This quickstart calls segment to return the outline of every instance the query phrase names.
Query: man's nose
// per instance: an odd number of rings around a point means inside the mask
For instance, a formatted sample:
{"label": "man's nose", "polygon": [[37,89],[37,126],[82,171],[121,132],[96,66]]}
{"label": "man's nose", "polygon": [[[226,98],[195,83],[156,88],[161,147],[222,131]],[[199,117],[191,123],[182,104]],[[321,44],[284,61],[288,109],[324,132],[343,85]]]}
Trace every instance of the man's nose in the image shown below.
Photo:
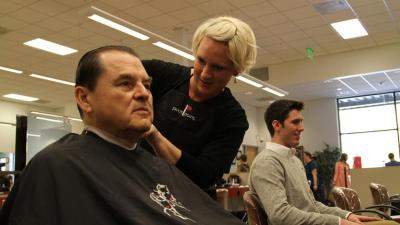
{"label": "man's nose", "polygon": [[138,99],[142,99],[147,100],[150,96],[151,95],[150,90],[146,88],[143,84],[138,84],[137,86],[136,84],[135,90],[134,97]]}

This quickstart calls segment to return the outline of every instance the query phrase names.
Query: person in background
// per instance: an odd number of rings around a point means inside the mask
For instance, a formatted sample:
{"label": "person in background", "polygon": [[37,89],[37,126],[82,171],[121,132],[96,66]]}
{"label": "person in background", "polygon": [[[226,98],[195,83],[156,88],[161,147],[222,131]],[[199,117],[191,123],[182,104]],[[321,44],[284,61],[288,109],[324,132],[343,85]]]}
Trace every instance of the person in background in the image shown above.
{"label": "person in background", "polygon": [[390,161],[386,163],[385,164],[386,167],[391,166],[400,166],[400,162],[399,162],[394,159],[394,155],[393,153],[389,153],[388,156],[388,157]]}
{"label": "person in background", "polygon": [[253,162],[250,172],[250,189],[257,194],[268,217],[268,224],[275,225],[294,225],[298,224],[311,225],[353,225],[362,224],[362,221],[378,220],[377,218],[357,215],[340,209],[336,207],[329,207],[315,200],[308,184],[303,163],[295,155],[296,150],[295,147],[299,145],[301,133],[304,131],[303,118],[301,114],[303,107],[303,103],[291,100],[277,100],[270,105],[266,111],[264,116],[266,124],[271,135],[271,142],[266,142],[266,149],[258,154]]}
{"label": "person in background", "polygon": [[[154,110],[155,116],[153,125],[146,137],[148,145],[144,142],[143,146],[151,151],[155,151],[157,155],[178,168],[200,187],[204,190],[215,185],[216,181],[222,177],[224,172],[229,171],[232,162],[242,142],[245,133],[249,126],[245,112],[239,103],[233,96],[227,85],[229,81],[240,73],[248,71],[254,65],[256,58],[256,42],[254,34],[249,25],[239,19],[227,16],[222,16],[206,20],[198,27],[193,36],[192,48],[195,59],[193,67],[189,67],[158,60],[144,60],[143,64],[152,81],[151,91],[154,99]],[[209,193],[216,193],[212,188]]]}
{"label": "person in background", "polygon": [[334,175],[332,185],[333,183],[334,186],[352,188],[351,187],[350,166],[349,165],[347,162],[348,157],[346,153],[342,153],[339,161],[337,163],[336,161]]}
{"label": "person in background", "polygon": [[122,46],[106,46],[88,52],[79,60],[76,76],[75,98],[85,126],[83,134],[68,134],[35,155],[23,171],[2,208],[0,218],[0,225],[57,225],[151,225],[155,224],[182,225],[202,225],[211,224],[238,225],[242,223],[210,198],[178,169],[138,146],[139,139],[151,128],[153,116],[152,105],[152,96],[150,90],[151,81],[137,55],[132,49]]}
{"label": "person in background", "polygon": [[240,159],[239,163],[238,164],[238,172],[249,172],[249,168],[250,169],[248,164],[247,161],[247,155],[243,154],[241,154],[239,159]]}
{"label": "person in background", "polygon": [[306,175],[308,182],[316,200],[322,202],[321,187],[321,180],[319,179],[317,162],[313,159],[311,153],[306,151],[305,151],[303,155],[305,165],[305,169]]}

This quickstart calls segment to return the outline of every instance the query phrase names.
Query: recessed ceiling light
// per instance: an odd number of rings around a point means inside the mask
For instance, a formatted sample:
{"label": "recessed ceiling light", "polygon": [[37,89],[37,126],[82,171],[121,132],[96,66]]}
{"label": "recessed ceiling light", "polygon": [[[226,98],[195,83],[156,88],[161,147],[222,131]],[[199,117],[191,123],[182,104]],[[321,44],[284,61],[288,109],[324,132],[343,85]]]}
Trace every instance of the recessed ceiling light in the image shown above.
{"label": "recessed ceiling light", "polygon": [[254,93],[250,91],[243,93],[246,95],[250,95]]}
{"label": "recessed ceiling light", "polygon": [[22,71],[6,67],[0,66],[0,70],[2,70],[14,73],[21,74],[24,72]]}
{"label": "recessed ceiling light", "polygon": [[195,60],[195,58],[194,56],[190,54],[180,50],[176,48],[162,42],[158,41],[158,42],[153,43],[153,45],[157,46],[173,53],[181,56],[193,61]]}
{"label": "recessed ceiling light", "polygon": [[360,37],[369,35],[358,19],[349,19],[351,20],[347,20],[334,23],[331,23],[331,26],[340,34],[343,39],[348,39]]}
{"label": "recessed ceiling light", "polygon": [[149,37],[143,34],[133,30],[129,28],[114,22],[98,15],[94,14],[88,17],[88,18],[92,20],[122,32],[137,38],[143,40],[148,40],[149,38]]}
{"label": "recessed ceiling light", "polygon": [[47,80],[53,82],[64,84],[72,86],[75,86],[75,83],[71,82],[58,79],[45,76],[36,74],[30,74],[29,76],[40,79]]}
{"label": "recessed ceiling light", "polygon": [[4,97],[17,100],[26,101],[31,102],[39,100],[39,98],[38,98],[27,96],[11,93],[12,94],[7,94],[2,96]]}
{"label": "recessed ceiling light", "polygon": [[240,75],[235,77],[237,78],[235,79],[237,79],[250,85],[254,86],[258,88],[262,87],[263,85],[256,82]]}
{"label": "recessed ceiling light", "polygon": [[25,45],[39,49],[56,54],[61,55],[66,55],[71,54],[77,52],[77,50],[61,45],[56,43],[39,38],[37,38],[30,41],[24,43],[24,45]]}
{"label": "recessed ceiling light", "polygon": [[340,91],[342,90],[342,88],[338,88],[335,90]]}

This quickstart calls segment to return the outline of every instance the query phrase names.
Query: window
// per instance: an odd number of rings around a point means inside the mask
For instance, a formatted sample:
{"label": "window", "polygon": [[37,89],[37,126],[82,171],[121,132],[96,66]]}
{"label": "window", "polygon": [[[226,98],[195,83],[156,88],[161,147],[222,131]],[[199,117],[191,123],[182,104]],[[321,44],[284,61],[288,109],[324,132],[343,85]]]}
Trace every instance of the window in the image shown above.
{"label": "window", "polygon": [[385,162],[388,162],[388,154],[391,152],[395,154],[395,159],[399,158],[399,137],[400,130],[398,124],[400,116],[400,92],[397,92],[347,98],[338,99],[338,103],[341,147],[343,152],[348,154],[348,163],[353,166],[353,158],[356,156],[361,156],[363,168],[379,167],[384,166]]}

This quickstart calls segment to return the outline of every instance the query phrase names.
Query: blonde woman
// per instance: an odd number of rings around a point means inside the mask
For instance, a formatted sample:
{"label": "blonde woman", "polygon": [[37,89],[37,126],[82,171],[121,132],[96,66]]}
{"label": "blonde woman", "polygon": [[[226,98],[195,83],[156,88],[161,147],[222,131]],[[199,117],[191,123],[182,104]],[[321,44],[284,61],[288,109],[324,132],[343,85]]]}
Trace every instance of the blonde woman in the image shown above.
{"label": "blonde woman", "polygon": [[230,167],[233,160],[236,155],[248,126],[245,111],[226,86],[231,79],[240,73],[248,71],[254,65],[256,57],[256,45],[254,33],[248,24],[239,19],[227,16],[222,16],[206,20],[195,31],[192,43],[193,52],[195,59],[193,67],[189,67],[158,60],[144,60],[143,63],[147,72],[152,78],[151,90],[154,100],[154,125],[146,137],[147,142],[156,154],[177,167],[199,186],[204,189],[215,184]]}

